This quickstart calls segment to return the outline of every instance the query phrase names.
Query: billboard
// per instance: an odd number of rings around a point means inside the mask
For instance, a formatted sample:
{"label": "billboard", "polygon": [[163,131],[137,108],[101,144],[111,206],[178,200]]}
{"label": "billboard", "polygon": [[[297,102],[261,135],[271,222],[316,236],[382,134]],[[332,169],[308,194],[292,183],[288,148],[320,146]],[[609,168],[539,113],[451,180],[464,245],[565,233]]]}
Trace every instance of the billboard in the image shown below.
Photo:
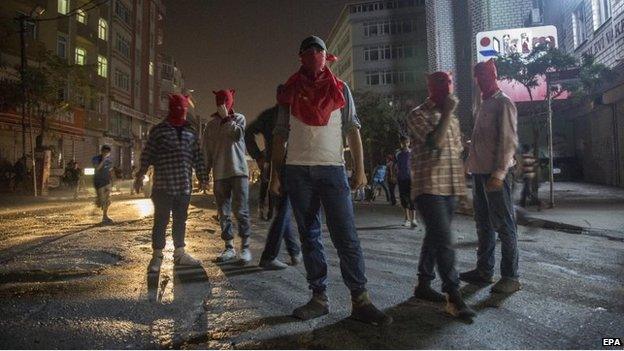
{"label": "billboard", "polygon": [[[484,62],[490,59],[515,53],[525,56],[529,54],[536,46],[545,44],[552,48],[558,48],[557,30],[555,26],[542,26],[538,27],[518,28],[511,29],[479,32],[476,36],[476,40],[477,62]],[[515,102],[520,102],[531,101],[529,94],[525,87],[519,83],[514,81],[499,81],[500,88]],[[534,101],[546,99],[546,82],[545,78],[540,78],[538,86],[531,90]],[[562,94],[557,98],[562,99],[567,98],[567,94]]]}

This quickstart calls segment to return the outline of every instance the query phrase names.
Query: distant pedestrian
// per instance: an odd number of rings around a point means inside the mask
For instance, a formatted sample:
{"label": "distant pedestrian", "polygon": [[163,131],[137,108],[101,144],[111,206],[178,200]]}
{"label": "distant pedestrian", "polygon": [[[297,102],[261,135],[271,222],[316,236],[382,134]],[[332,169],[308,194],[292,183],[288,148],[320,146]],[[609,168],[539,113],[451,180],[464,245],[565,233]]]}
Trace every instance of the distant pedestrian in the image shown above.
{"label": "distant pedestrian", "polygon": [[[407,119],[408,133],[412,141],[412,161],[411,165],[412,187],[411,191],[425,224],[426,231],[421,250],[418,267],[418,284],[414,291],[414,298],[437,302],[447,301],[447,311],[455,316],[464,317],[471,317],[476,314],[464,301],[459,290],[460,283],[455,266],[455,253],[451,230],[451,224],[458,196],[465,194],[465,187],[463,163],[461,159],[462,146],[459,122],[454,114],[458,100],[452,93],[451,76],[444,72],[435,72],[427,77],[429,94],[427,101],[412,111]],[[435,277],[434,269],[436,265],[442,281],[442,291],[447,294],[446,298],[430,286]]]}
{"label": "distant pedestrian", "polygon": [[395,160],[395,156],[391,154],[386,156],[387,178],[388,188],[388,192],[390,197],[388,200],[392,206],[395,206],[397,202],[396,199],[395,190],[398,182],[397,177],[397,168]]}
{"label": "distant pedestrian", "polygon": [[283,90],[278,95],[279,111],[275,129],[272,154],[273,168],[271,179],[271,190],[278,195],[284,184],[290,197],[301,240],[307,279],[313,295],[309,302],[293,311],[295,317],[305,320],[319,317],[329,313],[329,301],[326,293],[328,268],[321,237],[321,205],[326,218],[330,236],[338,253],[343,280],[351,292],[352,310],[351,318],[370,324],[385,325],[392,323],[392,318],[374,306],[367,291],[363,255],[355,226],[353,206],[345,167],[343,137],[347,140],[353,160],[354,172],[352,178],[353,188],[359,189],[367,183],[364,169],[362,145],[354,101],[347,84],[338,79],[325,64],[334,61],[335,57],[327,54],[325,43],[318,37],[312,36],[304,39],[299,48],[300,69],[288,79]]}
{"label": "distant pedestrian", "polygon": [[15,163],[13,167],[13,175],[12,192],[16,192],[18,188],[25,190],[26,185],[27,171],[27,167],[26,163],[27,159],[26,156],[21,156]]}
{"label": "distant pedestrian", "polygon": [[249,239],[251,231],[249,208],[249,173],[246,159],[245,134],[246,118],[241,114],[233,111],[235,90],[221,90],[214,93],[217,111],[212,116],[212,120],[206,124],[203,143],[208,172],[212,170],[214,178],[214,191],[221,229],[221,237],[224,242],[225,250],[216,259],[221,262],[233,261],[237,255],[234,246],[234,240],[232,217],[233,212],[238,225],[238,233],[241,239],[241,251],[238,257],[242,263],[246,264],[250,262],[252,257],[249,247]]}
{"label": "distant pedestrian", "polygon": [[173,257],[175,266],[201,266],[201,261],[193,257],[185,251],[185,239],[186,223],[193,185],[193,168],[196,173],[202,188],[207,186],[208,179],[198,136],[192,124],[187,121],[187,113],[189,105],[189,101],[187,96],[172,93],[169,97],[169,111],[166,119],[158,124],[151,128],[146,145],[142,151],[139,169],[135,175],[134,186],[136,194],[141,191],[145,174],[153,167],[153,172],[150,178],[152,184],[151,197],[154,207],[154,221],[152,231],[152,258],[148,266],[148,271],[154,273],[159,272],[162,264],[163,253],[166,243],[166,230],[171,216],[172,218],[172,233],[174,248]]}
{"label": "distant pedestrian", "polygon": [[[272,217],[271,213],[273,212],[272,206],[275,205],[276,214],[272,222],[268,232],[264,249],[260,261],[259,266],[267,270],[284,269],[288,267],[287,263],[281,262],[278,258],[279,252],[282,240],[286,242],[286,248],[290,256],[290,265],[297,265],[301,263],[302,259],[298,236],[291,224],[291,209],[290,202],[287,191],[283,191],[280,195],[269,194],[269,212],[267,219]],[[247,149],[252,158],[256,160],[259,168],[267,170],[262,176],[267,178],[267,191],[270,178],[271,166],[271,146],[273,139],[273,130],[276,124],[278,109],[277,105],[260,114],[247,128],[245,135]],[[263,135],[265,144],[265,148],[264,152],[260,150],[255,140],[257,134]],[[266,195],[262,193],[262,187],[261,186],[261,196]],[[259,200],[262,204],[263,199]]]}
{"label": "distant pedestrian", "polygon": [[535,157],[531,148],[528,144],[524,144],[521,148],[520,161],[519,165],[516,166],[520,168],[523,185],[521,195],[520,206],[524,208],[528,206],[535,205],[539,208],[541,207],[537,196],[534,190],[534,182],[536,178],[538,162],[536,157]]}
{"label": "distant pedestrian", "polygon": [[76,161],[72,160],[67,163],[64,177],[65,181],[69,188],[73,191],[73,195],[74,199],[77,199],[79,194],[81,175],[81,169]]}
{"label": "distant pedestrian", "polygon": [[390,202],[390,197],[388,188],[386,184],[387,168],[384,162],[380,162],[380,164],[374,169],[373,173],[372,192],[372,196],[371,201],[375,201],[376,197],[380,190],[384,190],[384,195],[385,193],[386,200]]}
{"label": "distant pedestrian", "polygon": [[471,141],[468,163],[468,168],[473,178],[473,202],[478,239],[477,262],[476,269],[460,274],[460,279],[474,284],[488,284],[493,282],[495,264],[496,232],[501,242],[501,278],[492,288],[492,292],[505,293],[513,293],[521,288],[518,272],[517,228],[512,199],[512,175],[509,171],[514,164],[514,155],[518,146],[517,123],[517,109],[512,100],[499,89],[497,82],[497,72],[494,59],[476,65],[474,71],[475,78],[482,94],[482,102],[477,111]]}
{"label": "distant pedestrian", "polygon": [[112,162],[111,153],[111,147],[108,145],[102,145],[100,155],[94,156],[92,160],[93,167],[95,168],[94,181],[94,185],[96,192],[96,205],[101,209],[103,214],[101,223],[105,225],[114,223],[108,215],[108,210],[111,204],[111,200],[110,197],[112,188],[111,181]]}
{"label": "distant pedestrian", "polygon": [[401,136],[400,141],[401,149],[396,153],[397,173],[397,179],[401,204],[404,210],[405,221],[403,226],[410,228],[414,228],[417,226],[415,206],[411,198],[411,172],[410,161],[411,157],[410,140],[405,136]]}

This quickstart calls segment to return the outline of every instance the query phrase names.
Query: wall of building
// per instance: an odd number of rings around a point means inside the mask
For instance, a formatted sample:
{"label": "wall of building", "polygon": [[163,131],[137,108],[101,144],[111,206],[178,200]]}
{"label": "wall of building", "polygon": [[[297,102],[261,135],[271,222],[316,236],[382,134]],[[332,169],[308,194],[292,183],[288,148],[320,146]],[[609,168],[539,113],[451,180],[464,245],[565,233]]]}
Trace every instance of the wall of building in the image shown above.
{"label": "wall of building", "polygon": [[[596,4],[589,0],[552,0],[545,3],[545,18],[547,23],[557,26],[561,48],[579,58],[586,54],[594,56],[597,62],[607,65],[620,74],[618,80],[612,84],[611,89],[604,91],[603,98],[597,100],[590,112],[580,114],[574,118],[575,146],[575,156],[582,167],[582,179],[591,182],[610,185],[624,186],[624,106],[624,61],[624,0],[611,0],[611,18],[602,23],[598,20]],[[585,20],[582,25],[585,31],[586,39],[575,37],[575,15],[580,9],[585,12]],[[565,120],[568,112],[555,115],[555,119]]]}
{"label": "wall of building", "polygon": [[421,99],[425,88],[424,74],[427,66],[425,13],[423,0],[406,1],[366,1],[345,6],[328,39],[329,49],[341,56],[341,60],[331,67],[341,78],[349,83],[354,90],[374,92],[400,100]]}

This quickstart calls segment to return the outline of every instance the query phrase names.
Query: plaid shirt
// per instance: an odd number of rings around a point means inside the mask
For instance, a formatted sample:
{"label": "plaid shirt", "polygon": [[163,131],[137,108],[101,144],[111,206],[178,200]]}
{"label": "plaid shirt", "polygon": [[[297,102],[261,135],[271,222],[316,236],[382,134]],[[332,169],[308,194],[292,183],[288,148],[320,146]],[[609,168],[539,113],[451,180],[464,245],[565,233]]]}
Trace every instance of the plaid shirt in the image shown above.
{"label": "plaid shirt", "polygon": [[143,177],[150,165],[154,166],[154,172],[153,189],[163,191],[170,195],[190,195],[192,191],[192,169],[194,168],[200,181],[208,181],[207,173],[197,134],[193,127],[189,124],[184,126],[179,138],[177,129],[165,121],[153,127],[150,131],[148,140],[141,156],[141,165],[137,177]]}
{"label": "plaid shirt", "polygon": [[412,177],[411,188],[413,199],[422,194],[441,195],[445,196],[460,195],[465,194],[465,185],[464,170],[461,155],[463,149],[458,119],[453,116],[443,142],[443,146],[439,150],[426,145],[428,136],[436,127],[441,117],[441,112],[425,104],[414,109],[408,116],[407,121],[408,133],[412,143],[411,164],[411,173]]}

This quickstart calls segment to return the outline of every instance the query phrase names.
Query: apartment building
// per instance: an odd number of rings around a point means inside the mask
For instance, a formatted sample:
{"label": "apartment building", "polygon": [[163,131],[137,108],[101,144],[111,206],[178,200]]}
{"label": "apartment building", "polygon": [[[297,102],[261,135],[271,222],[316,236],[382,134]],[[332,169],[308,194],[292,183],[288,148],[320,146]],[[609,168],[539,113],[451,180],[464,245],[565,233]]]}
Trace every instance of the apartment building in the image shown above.
{"label": "apartment building", "polygon": [[[160,121],[157,115],[159,108],[160,84],[159,73],[156,69],[163,47],[163,30],[165,10],[161,0],[111,0],[107,1],[71,0],[4,0],[0,6],[0,17],[13,18],[19,13],[29,13],[37,4],[47,10],[28,31],[27,50],[30,64],[36,64],[33,58],[41,51],[51,52],[73,65],[84,65],[89,67],[90,82],[95,93],[70,110],[51,117],[44,127],[46,132],[41,144],[52,151],[52,174],[62,172],[62,166],[72,159],[87,167],[101,145],[108,144],[112,146],[115,165],[127,175],[138,160],[140,151],[150,127]],[[0,111],[0,156],[12,163],[22,155],[22,120],[19,111]],[[20,66],[19,35],[9,35],[2,54],[2,61],[6,63],[3,73],[19,80],[19,75],[15,68]],[[33,135],[39,135],[42,127],[37,119],[33,119]],[[75,92],[65,89],[58,93],[70,99]],[[6,27],[17,26],[16,22],[5,22]]]}
{"label": "apartment building", "polygon": [[327,39],[328,51],[338,56],[339,60],[331,66],[333,72],[346,82],[356,91],[369,91],[379,93],[398,101],[419,100],[426,95],[424,74],[427,68],[426,44],[425,0],[389,0],[387,1],[364,1],[346,5],[340,14]]}

